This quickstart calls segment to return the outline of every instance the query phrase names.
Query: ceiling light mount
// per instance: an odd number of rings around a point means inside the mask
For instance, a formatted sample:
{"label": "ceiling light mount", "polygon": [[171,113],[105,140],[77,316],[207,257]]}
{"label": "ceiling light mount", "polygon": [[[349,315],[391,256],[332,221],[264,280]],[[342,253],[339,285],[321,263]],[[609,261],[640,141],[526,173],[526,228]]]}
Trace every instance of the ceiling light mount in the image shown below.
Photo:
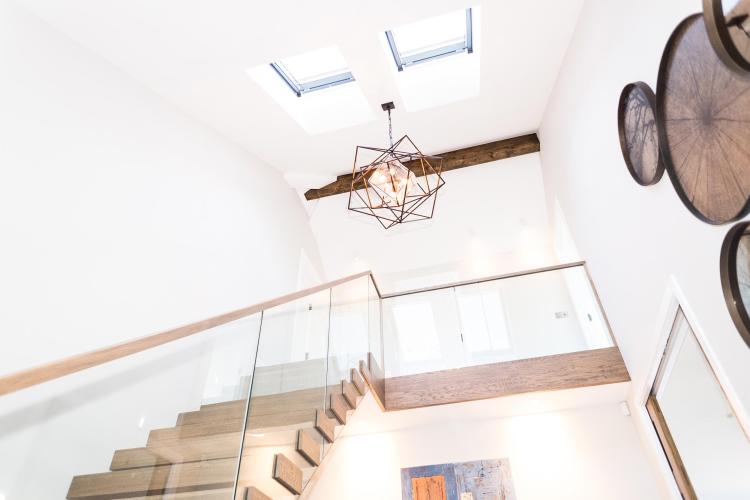
{"label": "ceiling light mount", "polygon": [[438,190],[446,183],[441,176],[442,166],[442,158],[424,155],[406,134],[394,143],[392,131],[391,112],[395,107],[392,101],[381,105],[382,109],[388,113],[389,137],[389,148],[356,146],[348,209],[357,212],[372,216],[386,229],[402,223],[430,219],[433,215]]}

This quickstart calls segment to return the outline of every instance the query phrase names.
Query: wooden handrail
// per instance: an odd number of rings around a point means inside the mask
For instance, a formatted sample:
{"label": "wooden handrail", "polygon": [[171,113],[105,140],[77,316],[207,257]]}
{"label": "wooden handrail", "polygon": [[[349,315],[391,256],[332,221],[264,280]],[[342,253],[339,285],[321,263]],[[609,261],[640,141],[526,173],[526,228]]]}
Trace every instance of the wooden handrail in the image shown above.
{"label": "wooden handrail", "polygon": [[216,327],[298,299],[366,276],[371,276],[370,270],[285,295],[241,309],[169,330],[70,357],[0,377],[0,396],[112,361]]}
{"label": "wooden handrail", "polygon": [[498,275],[491,276],[446,284],[392,293],[381,295],[381,299],[385,299],[445,289],[499,280],[530,275],[576,267],[583,266],[587,263],[584,261],[577,261],[568,263],[521,271]]}

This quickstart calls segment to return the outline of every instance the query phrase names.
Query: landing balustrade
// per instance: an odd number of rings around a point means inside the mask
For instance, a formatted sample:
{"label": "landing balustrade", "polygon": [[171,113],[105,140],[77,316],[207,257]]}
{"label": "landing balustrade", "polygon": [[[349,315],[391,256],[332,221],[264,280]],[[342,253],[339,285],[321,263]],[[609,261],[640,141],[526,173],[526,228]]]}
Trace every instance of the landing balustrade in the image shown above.
{"label": "landing balustrade", "polygon": [[369,391],[383,410],[389,411],[545,390],[622,382],[629,378],[583,263],[574,264],[394,294],[382,294],[369,271],[189,325],[17,373],[0,377],[0,491],[8,500],[47,499],[181,498],[222,500],[278,498],[301,494],[320,469],[346,422]]}

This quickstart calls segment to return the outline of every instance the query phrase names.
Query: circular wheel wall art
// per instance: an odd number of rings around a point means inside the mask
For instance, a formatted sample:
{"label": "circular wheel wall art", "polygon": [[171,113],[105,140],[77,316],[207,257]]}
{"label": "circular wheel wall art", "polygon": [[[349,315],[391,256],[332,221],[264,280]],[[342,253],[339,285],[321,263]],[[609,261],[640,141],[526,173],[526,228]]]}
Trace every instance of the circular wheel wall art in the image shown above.
{"label": "circular wheel wall art", "polygon": [[739,332],[746,344],[750,347],[750,291],[750,222],[743,222],[732,227],[725,238],[722,246],[720,270],[722,286],[726,302],[731,316]]}
{"label": "circular wheel wall art", "polygon": [[717,56],[709,41],[702,15],[697,14],[687,18],[679,24],[669,39],[660,64],[657,89],[657,128],[665,167],[680,198],[696,217],[710,224],[721,224],[741,218],[750,208],[750,78],[745,78],[727,68]]}
{"label": "circular wheel wall art", "polygon": [[620,144],[627,167],[632,177],[640,184],[646,186],[657,183],[663,175],[664,167],[659,148],[659,141],[655,118],[656,98],[650,86],[643,82],[637,82],[626,85],[621,93],[618,106],[618,127]]}
{"label": "circular wheel wall art", "polygon": [[742,74],[750,74],[750,0],[703,0],[704,17],[709,39],[717,55],[729,68]]}

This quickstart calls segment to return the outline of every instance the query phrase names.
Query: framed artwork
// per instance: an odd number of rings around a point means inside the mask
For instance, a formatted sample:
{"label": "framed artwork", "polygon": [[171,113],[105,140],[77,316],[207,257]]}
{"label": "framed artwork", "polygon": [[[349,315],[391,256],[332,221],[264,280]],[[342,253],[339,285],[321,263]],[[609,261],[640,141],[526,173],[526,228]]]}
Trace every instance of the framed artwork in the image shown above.
{"label": "framed artwork", "polygon": [[516,500],[508,459],[493,459],[458,463],[433,465],[405,468],[401,470],[402,500]]}
{"label": "framed artwork", "polygon": [[732,227],[725,237],[722,247],[720,261],[720,274],[724,296],[731,316],[743,340],[750,348],[750,223],[744,222]]}
{"label": "framed artwork", "polygon": [[696,13],[680,23],[670,37],[663,54],[659,70],[656,98],[656,126],[666,170],[680,199],[691,212],[702,221],[712,224],[722,224],[742,218],[750,211],[750,79],[731,70],[718,58],[710,42],[703,16]]}
{"label": "framed artwork", "polygon": [[618,106],[618,129],[621,148],[626,165],[633,179],[639,184],[647,186],[657,183],[661,178],[665,169],[660,150],[659,141],[655,119],[656,98],[652,89],[645,82],[635,82],[625,86],[621,94]]}
{"label": "framed artwork", "polygon": [[746,76],[750,71],[750,39],[748,35],[750,15],[750,0],[703,0],[703,11],[706,22],[709,39],[718,57],[731,69]]}

